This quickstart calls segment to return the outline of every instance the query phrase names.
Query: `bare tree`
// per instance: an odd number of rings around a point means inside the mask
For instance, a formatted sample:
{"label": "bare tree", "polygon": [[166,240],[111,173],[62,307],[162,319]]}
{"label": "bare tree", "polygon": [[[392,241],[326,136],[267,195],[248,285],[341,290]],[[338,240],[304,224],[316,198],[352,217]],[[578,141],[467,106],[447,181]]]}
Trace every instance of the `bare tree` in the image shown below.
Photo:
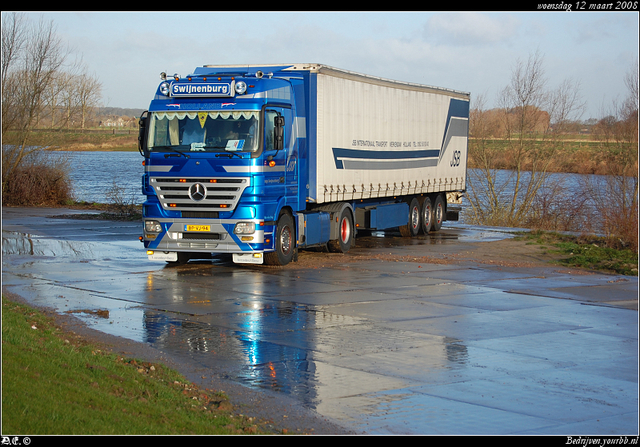
{"label": "bare tree", "polygon": [[80,127],[84,129],[88,117],[91,112],[98,104],[101,98],[101,93],[102,85],[96,76],[91,76],[85,73],[78,80],[76,95],[77,97],[78,110],[80,118]]}
{"label": "bare tree", "polygon": [[596,124],[594,133],[599,143],[598,157],[607,170],[607,176],[590,178],[587,188],[590,192],[592,201],[599,215],[600,232],[608,236],[618,237],[637,251],[638,247],[638,203],[639,187],[638,164],[638,65],[637,60],[625,77],[625,83],[627,87],[627,96],[623,102],[614,101],[610,109],[602,114],[606,116]]}
{"label": "bare tree", "polygon": [[18,103],[18,95],[12,93],[17,90],[16,84],[17,79],[9,74],[12,67],[17,63],[26,43],[26,30],[24,20],[24,16],[13,13],[3,17],[2,30],[2,136],[4,141],[5,131],[13,126],[20,114],[14,112]]}
{"label": "bare tree", "polygon": [[580,83],[571,79],[567,79],[561,83],[557,90],[551,92],[549,106],[550,121],[552,132],[557,135],[567,132],[571,126],[575,125],[576,120],[579,119],[585,110],[586,104],[583,100],[580,93]]}
{"label": "bare tree", "polygon": [[[5,35],[3,23],[2,46],[17,51],[5,60],[3,55],[3,82],[2,97],[3,101],[2,134],[3,142],[11,142],[9,146],[3,147],[2,158],[2,175],[3,189],[9,173],[19,165],[23,158],[35,149],[29,146],[29,139],[43,105],[44,92],[48,90],[62,67],[68,54],[59,38],[56,36],[53,22],[45,22],[41,19],[36,26],[26,26],[23,17],[12,13],[7,19],[11,25]],[[11,106],[5,109],[4,102]],[[9,139],[8,131],[13,132]]]}
{"label": "bare tree", "polygon": [[48,122],[48,127],[51,129],[55,129],[64,125],[64,116],[59,112],[62,107],[62,100],[64,93],[70,89],[70,78],[67,76],[58,76],[51,84],[49,89],[46,90],[43,95],[43,106],[41,123]]}
{"label": "bare tree", "polygon": [[[544,71],[542,57],[537,51],[525,61],[518,60],[514,66],[509,84],[501,92],[498,99],[499,113],[503,135],[500,149],[494,140],[489,146],[483,138],[474,140],[474,153],[480,146],[481,169],[470,174],[470,198],[475,222],[495,225],[522,226],[533,216],[539,193],[549,180],[550,168],[556,150],[561,127],[583,107],[577,83],[566,81],[555,91],[549,91]],[[474,129],[490,129],[487,124],[481,125],[473,120],[483,118],[482,110],[477,110],[472,114],[470,126]],[[498,170],[500,158],[509,158],[512,170]]]}
{"label": "bare tree", "polygon": [[494,136],[500,132],[496,127],[496,122],[490,115],[489,111],[485,110],[485,95],[478,95],[474,100],[470,111],[469,130],[473,150],[469,154],[470,160],[477,168],[469,172],[470,203],[471,207],[471,221],[492,225],[500,225],[503,214],[503,189],[505,185],[501,187],[497,184],[501,161],[504,157],[503,150],[494,140]]}
{"label": "bare tree", "polygon": [[[513,174],[513,191],[507,211],[505,223],[509,225],[521,225],[535,197],[535,192],[539,190],[545,179],[549,160],[548,154],[544,153],[543,146],[534,138],[539,131],[545,131],[548,127],[547,116],[542,112],[547,104],[548,96],[546,89],[546,80],[540,55],[536,53],[530,56],[526,64],[519,60],[513,70],[510,84],[503,90],[500,100],[504,114],[505,127],[507,134],[507,150],[513,155],[515,167]],[[529,167],[528,174],[524,174],[528,163]]]}
{"label": "bare tree", "polygon": [[29,22],[23,14],[12,13],[2,16],[2,139],[3,143],[2,158],[2,186],[4,192],[9,178],[27,158],[35,157],[53,141],[42,133],[34,133],[35,128],[46,126],[50,129],[60,129],[74,119],[83,127],[92,108],[97,105],[101,94],[101,85],[96,76],[89,75],[80,58],[71,59],[71,52],[57,35],[54,23],[42,20]]}

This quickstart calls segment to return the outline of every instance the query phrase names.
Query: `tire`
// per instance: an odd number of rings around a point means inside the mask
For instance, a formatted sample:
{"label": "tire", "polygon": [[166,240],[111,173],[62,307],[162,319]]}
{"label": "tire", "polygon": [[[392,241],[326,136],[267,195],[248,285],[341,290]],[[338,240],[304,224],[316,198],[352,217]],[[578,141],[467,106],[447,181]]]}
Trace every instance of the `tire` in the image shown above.
{"label": "tire", "polygon": [[421,229],[424,234],[428,234],[432,230],[433,226],[434,215],[433,211],[432,202],[429,196],[424,198],[421,208]]}
{"label": "tire", "polygon": [[282,213],[278,220],[275,237],[275,251],[271,252],[265,253],[265,264],[283,266],[288,264],[293,260],[295,252],[295,231],[293,219],[289,213]]}
{"label": "tire", "polygon": [[191,253],[185,252],[178,252],[177,255],[177,261],[167,261],[168,266],[174,266],[183,265],[187,263],[192,257]]}
{"label": "tire", "polygon": [[348,208],[344,208],[341,213],[338,223],[338,239],[329,241],[328,243],[328,247],[331,252],[340,253],[346,253],[350,250],[354,237],[354,227],[352,215]]}
{"label": "tire", "polygon": [[415,237],[419,234],[421,227],[420,220],[421,222],[421,212],[420,205],[417,199],[413,198],[409,204],[409,209],[408,224],[399,227],[400,232],[403,237]]}
{"label": "tire", "polygon": [[445,205],[442,194],[438,194],[435,198],[433,208],[433,227],[432,225],[433,231],[438,232],[441,228],[444,220],[445,214]]}

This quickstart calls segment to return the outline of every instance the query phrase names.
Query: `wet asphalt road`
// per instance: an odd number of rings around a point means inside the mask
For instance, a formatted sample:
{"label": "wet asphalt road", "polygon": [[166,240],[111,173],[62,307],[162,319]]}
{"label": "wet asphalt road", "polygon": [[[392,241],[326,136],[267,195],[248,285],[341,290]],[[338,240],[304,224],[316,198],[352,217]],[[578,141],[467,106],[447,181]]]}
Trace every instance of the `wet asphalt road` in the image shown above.
{"label": "wet asphalt road", "polygon": [[[199,377],[228,381],[266,396],[281,396],[329,425],[319,424],[316,433],[334,432],[339,424],[345,432],[375,434],[463,434],[638,435],[638,278],[599,274],[573,275],[552,268],[502,267],[476,263],[432,264],[371,259],[333,262],[319,269],[324,253],[310,253],[304,268],[294,264],[282,269],[234,265],[223,258],[174,268],[148,261],[139,240],[139,223],[49,218],[54,214],[69,214],[70,210],[4,208],[3,213],[3,287],[35,305],[52,308],[61,313],[71,311],[92,329],[144,344],[199,372]],[[354,252],[423,256],[434,248],[433,241],[453,252],[469,243],[510,236],[504,233],[453,225],[438,235],[410,245],[366,238]],[[108,310],[107,319],[91,311]]]}

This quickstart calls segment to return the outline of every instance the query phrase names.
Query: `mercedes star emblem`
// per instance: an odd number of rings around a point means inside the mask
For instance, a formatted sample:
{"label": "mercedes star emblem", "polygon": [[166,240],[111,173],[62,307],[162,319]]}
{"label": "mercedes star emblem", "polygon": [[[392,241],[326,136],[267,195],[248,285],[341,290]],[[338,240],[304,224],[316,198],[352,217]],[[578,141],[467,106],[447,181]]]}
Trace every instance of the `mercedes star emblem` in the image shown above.
{"label": "mercedes star emblem", "polygon": [[195,201],[199,201],[203,200],[206,196],[206,188],[203,184],[199,183],[194,183],[189,189],[189,195],[191,199]]}

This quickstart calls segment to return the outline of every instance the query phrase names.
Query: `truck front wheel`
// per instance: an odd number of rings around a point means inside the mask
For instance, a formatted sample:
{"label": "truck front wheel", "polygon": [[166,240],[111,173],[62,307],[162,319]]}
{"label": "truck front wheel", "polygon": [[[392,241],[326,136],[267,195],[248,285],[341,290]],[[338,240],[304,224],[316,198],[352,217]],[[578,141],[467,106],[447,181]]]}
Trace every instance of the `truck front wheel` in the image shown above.
{"label": "truck front wheel", "polygon": [[175,261],[167,261],[168,266],[176,266],[185,264],[192,258],[192,254],[191,253],[183,252],[178,252],[177,255],[177,260]]}
{"label": "truck front wheel", "polygon": [[271,252],[265,253],[265,264],[272,265],[278,265],[283,266],[289,264],[293,259],[295,251],[295,231],[292,216],[287,213],[283,213],[278,220],[275,238],[275,251]]}

